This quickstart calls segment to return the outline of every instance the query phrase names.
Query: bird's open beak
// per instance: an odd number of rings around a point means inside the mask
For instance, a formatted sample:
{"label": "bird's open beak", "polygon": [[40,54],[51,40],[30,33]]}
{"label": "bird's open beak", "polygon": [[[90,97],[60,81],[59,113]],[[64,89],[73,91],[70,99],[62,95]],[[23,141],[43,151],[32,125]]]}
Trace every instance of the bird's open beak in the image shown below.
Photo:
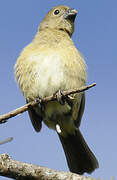
{"label": "bird's open beak", "polygon": [[64,14],[64,18],[67,19],[74,21],[77,14],[78,13],[75,9],[71,8],[67,10]]}

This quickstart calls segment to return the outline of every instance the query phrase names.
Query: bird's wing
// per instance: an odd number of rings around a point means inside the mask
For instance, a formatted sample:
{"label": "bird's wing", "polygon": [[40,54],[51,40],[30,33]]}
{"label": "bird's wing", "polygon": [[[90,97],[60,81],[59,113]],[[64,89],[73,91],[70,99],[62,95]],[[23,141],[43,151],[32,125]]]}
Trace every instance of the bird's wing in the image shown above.
{"label": "bird's wing", "polygon": [[79,127],[81,122],[82,116],[84,111],[85,105],[85,92],[84,94],[83,92],[82,97],[79,110],[78,113],[77,119],[74,121],[76,122],[74,122],[76,127]]}
{"label": "bird's wing", "polygon": [[40,132],[40,131],[42,127],[42,117],[37,114],[33,108],[32,109],[28,109],[29,116],[33,126],[36,132]]}

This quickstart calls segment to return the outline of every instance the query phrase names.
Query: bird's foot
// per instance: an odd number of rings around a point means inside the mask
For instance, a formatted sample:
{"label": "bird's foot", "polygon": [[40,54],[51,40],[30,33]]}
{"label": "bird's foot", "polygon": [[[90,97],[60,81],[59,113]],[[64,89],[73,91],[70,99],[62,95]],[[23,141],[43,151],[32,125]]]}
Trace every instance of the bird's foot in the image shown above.
{"label": "bird's foot", "polygon": [[45,111],[45,107],[44,103],[43,103],[41,98],[39,97],[34,100],[34,101],[38,103],[38,106],[43,113]]}
{"label": "bird's foot", "polygon": [[61,90],[58,90],[55,94],[58,102],[62,105],[66,104],[65,103],[65,97],[62,92]]}
{"label": "bird's foot", "polygon": [[58,102],[62,105],[66,104],[65,103],[65,102],[69,105],[71,106],[72,104],[72,102],[74,99],[75,98],[69,95],[64,95],[61,90],[60,90],[56,92],[55,95],[57,99]]}

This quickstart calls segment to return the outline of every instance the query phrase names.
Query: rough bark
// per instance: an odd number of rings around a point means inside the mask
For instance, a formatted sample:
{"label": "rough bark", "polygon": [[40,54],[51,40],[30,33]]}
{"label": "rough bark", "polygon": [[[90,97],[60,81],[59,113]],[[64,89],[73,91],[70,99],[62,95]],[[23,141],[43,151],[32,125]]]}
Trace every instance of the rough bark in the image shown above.
{"label": "rough bark", "polygon": [[6,154],[2,154],[1,156],[0,154],[0,176],[4,176],[10,178],[18,180],[100,180],[94,178],[83,176],[68,172],[58,171],[44,167],[31,164],[29,164],[13,160]]}

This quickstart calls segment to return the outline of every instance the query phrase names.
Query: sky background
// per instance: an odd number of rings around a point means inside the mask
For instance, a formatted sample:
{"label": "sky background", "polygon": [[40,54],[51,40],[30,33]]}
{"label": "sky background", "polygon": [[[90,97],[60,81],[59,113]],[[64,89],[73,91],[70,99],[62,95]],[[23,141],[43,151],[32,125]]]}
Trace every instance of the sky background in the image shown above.
{"label": "sky background", "polygon": [[[25,104],[25,100],[20,91],[14,79],[14,64],[21,51],[27,44],[31,42],[37,32],[38,26],[45,15],[53,6],[62,4],[67,5],[78,10],[78,14],[75,23],[75,31],[73,38],[75,44],[85,58],[88,68],[87,70],[88,74],[88,78],[87,85],[96,82],[97,86],[91,89],[86,92],[86,105],[84,115],[82,119],[81,130],[83,135],[99,161],[99,169],[95,170],[91,175],[93,177],[109,180],[111,176],[117,177],[117,94],[116,96],[117,90],[117,0],[71,0],[53,0],[55,1],[47,0],[22,0],[18,1],[14,0],[10,1],[6,0],[0,0],[0,114],[8,112]],[[37,164],[59,170],[69,171],[67,165],[63,150],[56,133],[43,125],[42,131],[39,134],[34,131],[29,119],[27,112],[26,112],[11,119],[5,124],[0,125],[0,142],[6,138],[11,137],[15,139],[11,142],[0,146],[0,154],[4,153],[8,153],[13,159],[29,163]],[[8,178],[0,177],[1,180],[4,180]]]}

